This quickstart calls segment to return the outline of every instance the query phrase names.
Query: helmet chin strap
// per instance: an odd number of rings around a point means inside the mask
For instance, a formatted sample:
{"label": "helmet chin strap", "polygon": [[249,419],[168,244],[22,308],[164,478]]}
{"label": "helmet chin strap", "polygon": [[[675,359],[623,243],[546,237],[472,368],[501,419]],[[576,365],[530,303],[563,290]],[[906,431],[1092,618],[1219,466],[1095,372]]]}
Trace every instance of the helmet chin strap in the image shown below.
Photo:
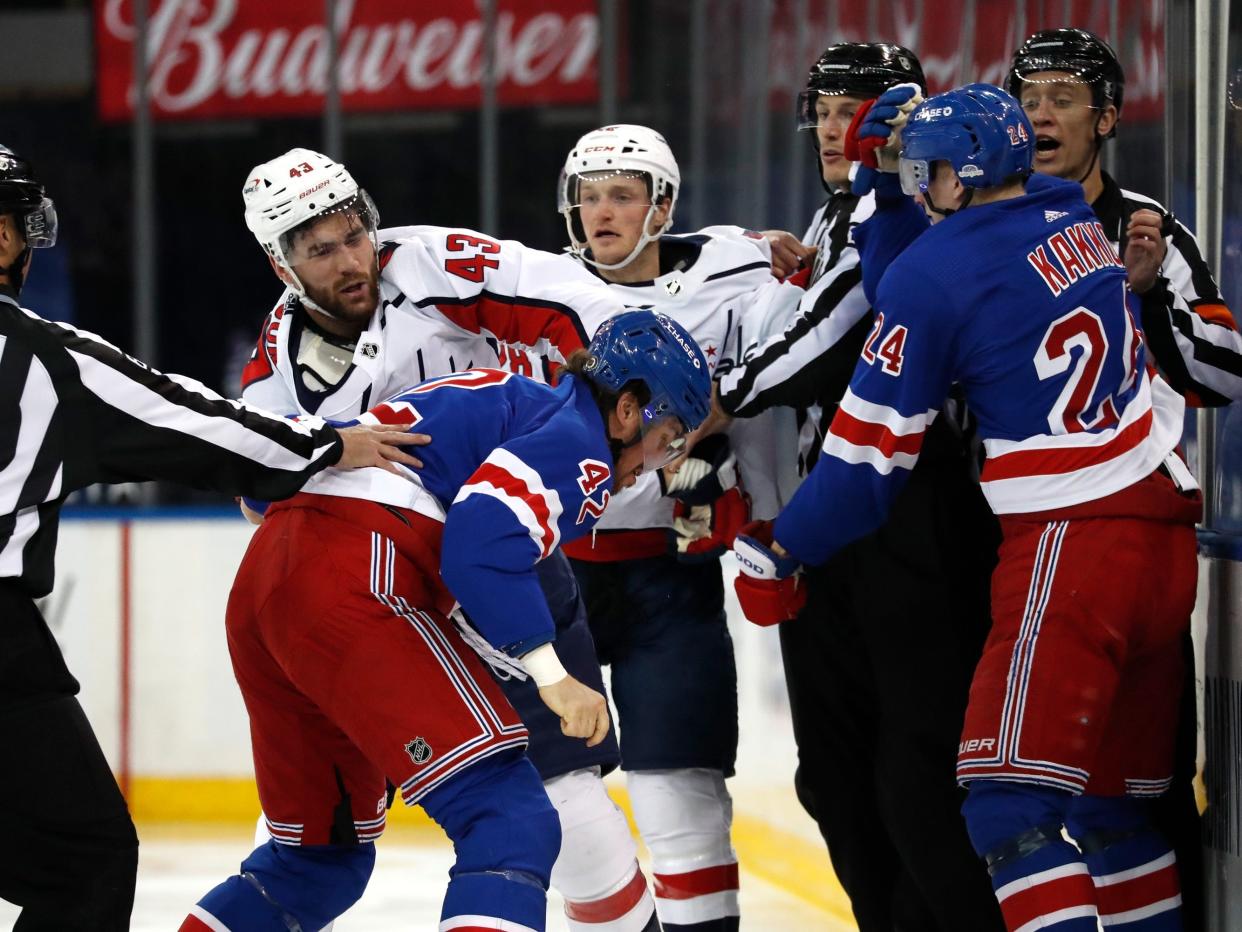
{"label": "helmet chin strap", "polygon": [[929,190],[922,192],[923,201],[932,212],[946,218],[969,206],[973,198],[974,189],[966,186],[964,199],[959,208],[940,208],[935,205],[931,198]]}
{"label": "helmet chin strap", "polygon": [[1085,172],[1077,181],[1080,185],[1090,176],[1094,169],[1099,158],[1100,153],[1105,138],[1099,132],[1099,123],[1102,118],[1102,113],[1097,113],[1095,124],[1093,131],[1094,141],[1094,150],[1092,158]]}
{"label": "helmet chin strap", "polygon": [[579,243],[575,237],[570,216],[572,208],[566,212],[566,223],[569,230],[571,244],[570,251],[584,262],[599,270],[611,271],[624,268],[630,264],[648,244],[658,239],[663,230],[654,234],[647,233],[658,202],[653,201],[649,207],[643,221],[642,232],[637,243],[628,255],[619,262],[610,264],[602,263],[587,255],[588,246],[584,243]]}
{"label": "helmet chin strap", "polygon": [[[301,302],[306,306],[317,311],[334,320],[343,320],[340,316],[325,308],[311,298],[301,280],[288,264],[281,264],[292,280],[290,286],[298,295]],[[378,266],[378,251],[377,253],[377,268]]]}

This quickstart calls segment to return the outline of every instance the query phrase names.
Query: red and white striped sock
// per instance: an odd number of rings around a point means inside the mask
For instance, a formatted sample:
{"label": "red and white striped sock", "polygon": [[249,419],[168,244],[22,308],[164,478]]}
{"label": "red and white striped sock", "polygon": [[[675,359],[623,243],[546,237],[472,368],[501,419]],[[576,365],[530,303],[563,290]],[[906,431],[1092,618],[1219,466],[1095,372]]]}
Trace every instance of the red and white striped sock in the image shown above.
{"label": "red and white striped sock", "polygon": [[993,885],[1008,931],[1016,932],[1096,932],[1098,915],[1091,876],[1077,849],[1066,842],[1059,842],[1042,848],[1037,852],[1010,865],[993,875]]}
{"label": "red and white striped sock", "polygon": [[740,915],[738,866],[735,860],[726,863],[680,871],[666,866],[654,873],[656,907],[661,921],[666,929],[689,930],[704,932],[737,928]]}
{"label": "red and white striped sock", "polygon": [[1093,876],[1101,922],[1110,932],[1181,932],[1180,906],[1181,902],[1180,885],[1175,855],[1170,851],[1135,867]]}
{"label": "red and white striped sock", "polygon": [[648,889],[646,880],[636,861],[630,876],[613,890],[595,899],[565,901],[565,913],[568,925],[572,932],[646,932],[652,925],[655,912],[655,903]]}

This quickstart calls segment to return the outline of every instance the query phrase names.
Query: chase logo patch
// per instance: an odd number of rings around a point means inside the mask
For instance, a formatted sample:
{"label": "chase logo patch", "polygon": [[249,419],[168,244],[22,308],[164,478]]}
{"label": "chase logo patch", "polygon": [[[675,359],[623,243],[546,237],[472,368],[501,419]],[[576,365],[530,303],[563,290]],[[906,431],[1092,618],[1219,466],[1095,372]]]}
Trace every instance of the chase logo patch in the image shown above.
{"label": "chase logo patch", "polygon": [[433,753],[432,747],[420,735],[405,745],[405,750],[415,765],[421,765],[431,760]]}

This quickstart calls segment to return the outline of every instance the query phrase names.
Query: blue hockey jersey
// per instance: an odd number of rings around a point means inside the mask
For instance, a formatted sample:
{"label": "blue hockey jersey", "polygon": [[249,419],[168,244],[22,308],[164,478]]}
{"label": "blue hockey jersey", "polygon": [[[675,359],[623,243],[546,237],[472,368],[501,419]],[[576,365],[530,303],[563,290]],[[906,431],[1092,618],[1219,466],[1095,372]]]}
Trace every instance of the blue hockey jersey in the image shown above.
{"label": "blue hockey jersey", "polygon": [[492,645],[516,657],[554,638],[554,623],[533,567],[561,545],[590,531],[609,503],[613,484],[612,461],[603,420],[586,381],[567,374],[556,388],[499,369],[472,369],[424,382],[381,403],[351,423],[400,424],[432,436],[434,442],[416,451],[423,464],[408,483],[378,468],[349,471],[328,470],[304,486],[305,492],[371,499],[412,509],[443,521],[440,577],[479,631]]}
{"label": "blue hockey jersey", "polygon": [[[803,563],[821,563],[844,544],[877,528],[917,459],[925,433],[954,382],[960,385],[977,420],[987,455],[980,484],[997,514],[1046,511],[1103,498],[1148,476],[1174,449],[1182,432],[1182,399],[1146,368],[1145,352],[1127,296],[1125,270],[1077,185],[1057,182],[1011,200],[972,206],[923,231],[886,269],[875,293],[876,321],[812,474],[776,522],[775,538]],[[893,244],[882,235],[884,204],[870,222],[880,225],[862,240],[863,264],[883,263]],[[908,205],[893,205],[901,229],[910,237]]]}

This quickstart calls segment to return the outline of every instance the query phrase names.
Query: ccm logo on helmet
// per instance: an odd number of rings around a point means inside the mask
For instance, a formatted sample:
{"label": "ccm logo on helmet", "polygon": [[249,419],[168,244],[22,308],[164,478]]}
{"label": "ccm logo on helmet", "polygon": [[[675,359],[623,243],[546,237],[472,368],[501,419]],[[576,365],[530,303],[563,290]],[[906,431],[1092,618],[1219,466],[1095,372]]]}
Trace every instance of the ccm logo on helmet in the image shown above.
{"label": "ccm logo on helmet", "polygon": [[583,150],[584,154],[599,152],[610,152],[615,151],[616,147],[614,146],[594,146],[592,147],[588,147]]}
{"label": "ccm logo on helmet", "polygon": [[916,115],[916,119],[927,120],[942,116],[951,116],[954,109],[950,106],[943,107],[931,108],[919,111]]}

